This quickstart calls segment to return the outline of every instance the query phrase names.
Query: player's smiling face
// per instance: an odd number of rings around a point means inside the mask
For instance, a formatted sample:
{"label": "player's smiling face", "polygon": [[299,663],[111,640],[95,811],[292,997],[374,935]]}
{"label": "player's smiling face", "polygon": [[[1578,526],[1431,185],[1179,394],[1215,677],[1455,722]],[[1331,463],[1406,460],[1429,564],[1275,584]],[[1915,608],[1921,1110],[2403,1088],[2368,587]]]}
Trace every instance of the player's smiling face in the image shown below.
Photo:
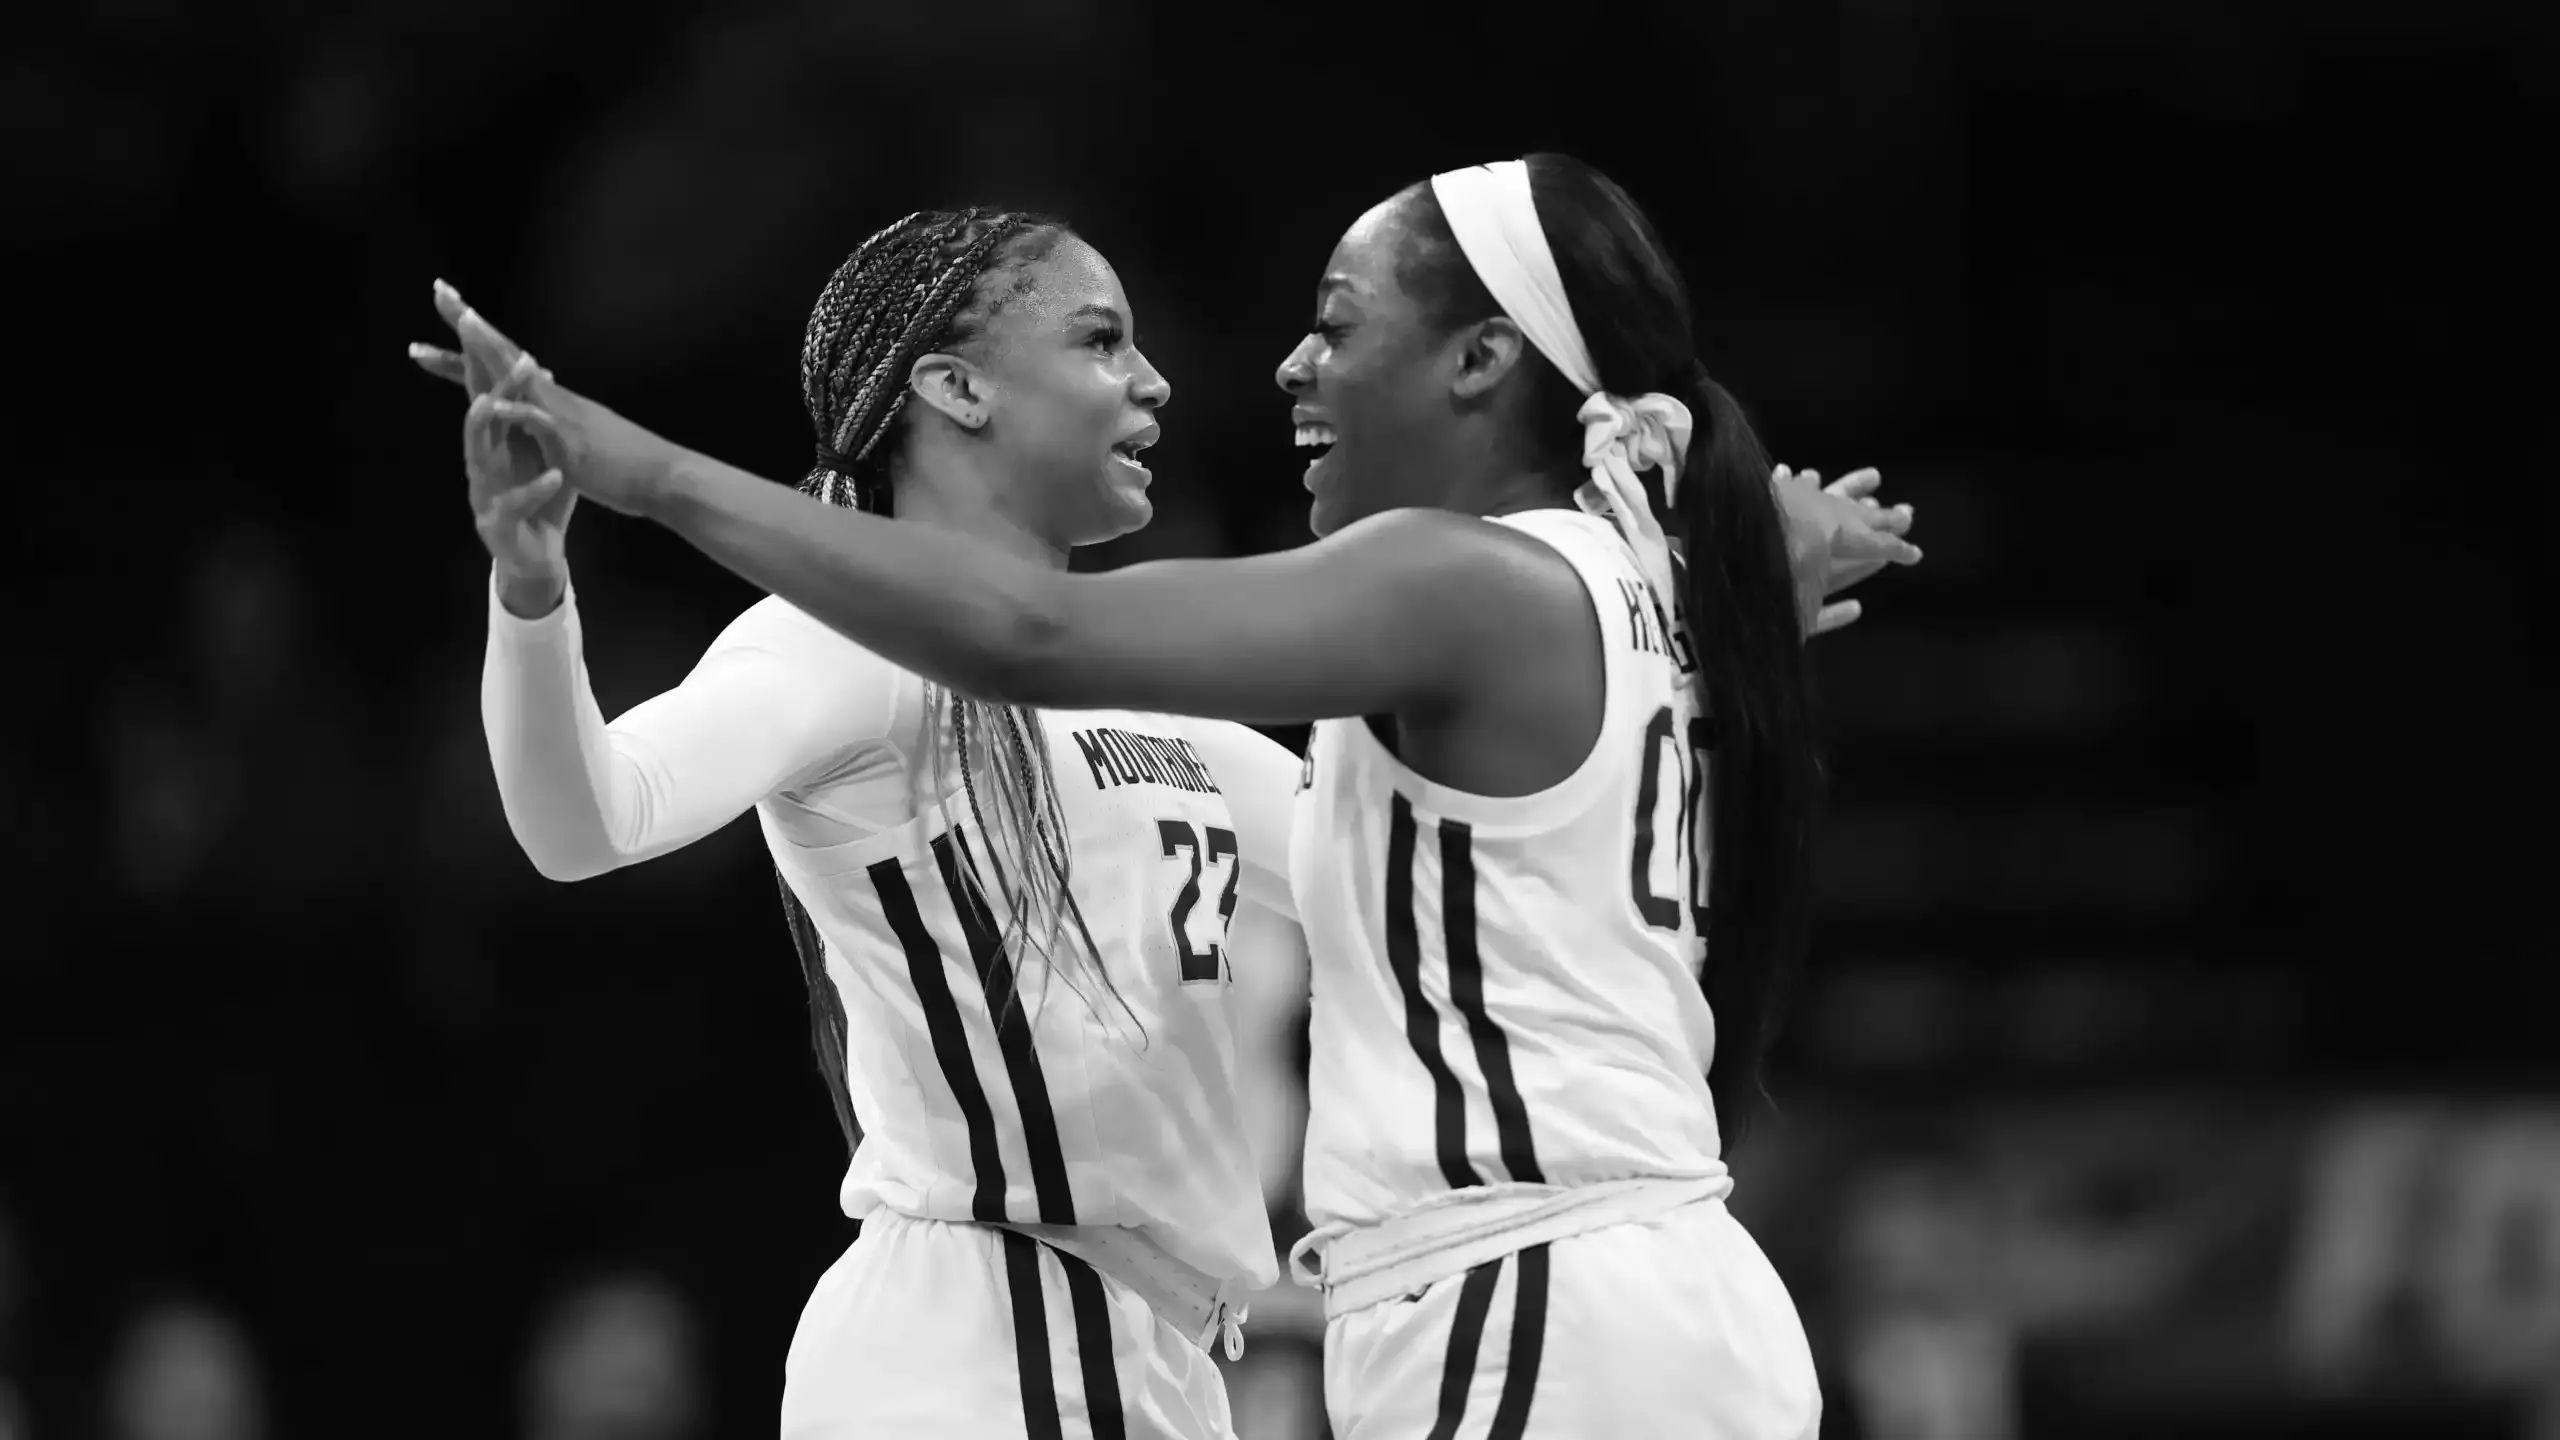
{"label": "player's smiling face", "polygon": [[1170,387],[1135,344],[1135,314],[1114,271],[1094,248],[1070,235],[1014,276],[990,279],[1009,291],[987,329],[984,371],[995,384],[985,437],[999,449],[1005,470],[1036,488],[1043,528],[1050,539],[1067,546],[1093,544],[1142,528],[1152,515],[1146,491],[1151,478],[1137,454],[1157,439],[1156,410],[1169,399]]}
{"label": "player's smiling face", "polygon": [[1291,398],[1295,440],[1311,459],[1304,476],[1312,497],[1311,526],[1318,536],[1385,509],[1436,504],[1441,487],[1430,463],[1431,441],[1451,417],[1447,344],[1432,333],[1419,306],[1398,281],[1398,257],[1408,241],[1402,196],[1373,207],[1340,240],[1318,285],[1311,330],[1281,363],[1275,378]]}

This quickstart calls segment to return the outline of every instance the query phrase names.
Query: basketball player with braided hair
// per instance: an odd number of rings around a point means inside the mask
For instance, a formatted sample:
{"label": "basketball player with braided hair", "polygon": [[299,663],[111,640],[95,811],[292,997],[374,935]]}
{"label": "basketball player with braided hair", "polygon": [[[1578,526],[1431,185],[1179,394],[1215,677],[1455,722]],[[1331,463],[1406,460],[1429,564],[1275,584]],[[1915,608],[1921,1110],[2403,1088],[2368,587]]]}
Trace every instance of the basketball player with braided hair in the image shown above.
{"label": "basketball player with braided hair", "polygon": [[[1213,1343],[1236,1347],[1241,1295],[1277,1279],[1274,1249],[1239,1104],[1229,945],[1297,945],[1284,868],[1296,756],[1242,725],[1097,709],[1058,713],[975,699],[902,670],[773,598],[738,616],[679,686],[605,724],[588,686],[562,540],[575,496],[492,417],[532,376],[413,346],[420,364],[473,390],[465,452],[481,534],[494,559],[484,721],[510,827],[544,875],[574,880],[674,850],[753,808],[771,852],[810,994],[815,1050],[853,1156],[839,1198],[864,1229],[811,1295],[785,1367],[784,1436],[1222,1436],[1231,1430]],[[807,324],[801,373],[817,456],[800,490],[817,500],[974,538],[1029,563],[1063,570],[1069,550],[1145,524],[1149,475],[1135,461],[1170,390],[1135,344],[1129,305],[1108,265],[1062,223],[1040,215],[970,210],[913,214],[867,239],[829,280]],[[439,284],[438,306],[459,318],[460,297]]]}
{"label": "basketball player with braided hair", "polygon": [[[1125,705],[1258,721],[1313,721],[1289,867],[1315,977],[1305,1194],[1316,1227],[1293,1260],[1325,1292],[1327,1404],[1337,1436],[1812,1436],[1821,1412],[1811,1355],[1784,1284],[1723,1203],[1733,1184],[1723,1153],[1754,1102],[1783,972],[1804,943],[1819,774],[1811,727],[1800,544],[1753,427],[1699,358],[1687,283],[1647,216],[1618,185],[1573,157],[1549,154],[1444,172],[1387,198],[1345,232],[1316,291],[1316,320],[1278,369],[1308,466],[1315,544],[1280,554],[1069,575],[1023,565],[961,538],[816,507],[639,427],[538,372],[491,412],[511,436],[532,436],[577,492],[666,525],[738,574],[915,669],[980,694],[1046,705]],[[1848,521],[1906,564],[1908,514],[1851,507]],[[493,368],[516,363],[512,345],[469,316],[461,340]]]}

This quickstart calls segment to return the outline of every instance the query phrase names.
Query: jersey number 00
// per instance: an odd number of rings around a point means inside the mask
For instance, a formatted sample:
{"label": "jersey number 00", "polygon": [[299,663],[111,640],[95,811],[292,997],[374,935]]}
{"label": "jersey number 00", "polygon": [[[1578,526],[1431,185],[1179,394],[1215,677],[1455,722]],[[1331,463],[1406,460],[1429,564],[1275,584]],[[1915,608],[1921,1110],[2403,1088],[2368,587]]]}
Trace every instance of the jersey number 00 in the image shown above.
{"label": "jersey number 00", "polygon": [[[1703,937],[1707,928],[1707,875],[1698,853],[1698,824],[1714,730],[1703,716],[1688,719],[1685,737],[1677,737],[1674,712],[1667,706],[1658,709],[1644,733],[1645,751],[1634,815],[1634,843],[1630,869],[1633,900],[1642,918],[1655,929],[1680,930],[1684,898],[1696,932]],[[1671,895],[1655,892],[1653,870],[1658,845],[1673,856]],[[1665,769],[1676,787],[1676,795],[1666,794]]]}

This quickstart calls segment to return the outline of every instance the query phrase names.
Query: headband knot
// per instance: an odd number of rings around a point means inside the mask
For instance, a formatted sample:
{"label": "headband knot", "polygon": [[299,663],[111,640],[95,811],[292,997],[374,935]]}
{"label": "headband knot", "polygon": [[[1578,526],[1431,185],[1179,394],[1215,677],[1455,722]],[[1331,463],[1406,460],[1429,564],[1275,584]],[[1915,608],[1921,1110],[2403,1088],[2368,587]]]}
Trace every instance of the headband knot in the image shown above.
{"label": "headband knot", "polygon": [[1676,505],[1679,466],[1687,448],[1694,422],[1687,405],[1670,395],[1654,392],[1630,400],[1603,392],[1587,397],[1577,416],[1584,424],[1583,465],[1595,470],[1622,464],[1632,473],[1661,469],[1665,505]]}

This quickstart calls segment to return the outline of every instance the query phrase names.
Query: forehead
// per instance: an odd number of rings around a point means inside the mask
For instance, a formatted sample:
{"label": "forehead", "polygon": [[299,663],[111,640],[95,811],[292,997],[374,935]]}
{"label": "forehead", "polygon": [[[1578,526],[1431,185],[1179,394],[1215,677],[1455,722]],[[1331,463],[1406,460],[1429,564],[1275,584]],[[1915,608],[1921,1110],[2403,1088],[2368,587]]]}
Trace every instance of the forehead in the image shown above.
{"label": "forehead", "polygon": [[1047,255],[1024,266],[1013,279],[1010,294],[1002,309],[999,322],[1023,332],[1056,328],[1075,320],[1086,307],[1109,307],[1128,319],[1131,309],[1116,273],[1096,249],[1073,235],[1062,237]]}
{"label": "forehead", "polygon": [[1322,292],[1340,291],[1360,301],[1391,304],[1404,299],[1398,274],[1400,259],[1412,236],[1401,195],[1378,203],[1356,220],[1337,243],[1319,285]]}

